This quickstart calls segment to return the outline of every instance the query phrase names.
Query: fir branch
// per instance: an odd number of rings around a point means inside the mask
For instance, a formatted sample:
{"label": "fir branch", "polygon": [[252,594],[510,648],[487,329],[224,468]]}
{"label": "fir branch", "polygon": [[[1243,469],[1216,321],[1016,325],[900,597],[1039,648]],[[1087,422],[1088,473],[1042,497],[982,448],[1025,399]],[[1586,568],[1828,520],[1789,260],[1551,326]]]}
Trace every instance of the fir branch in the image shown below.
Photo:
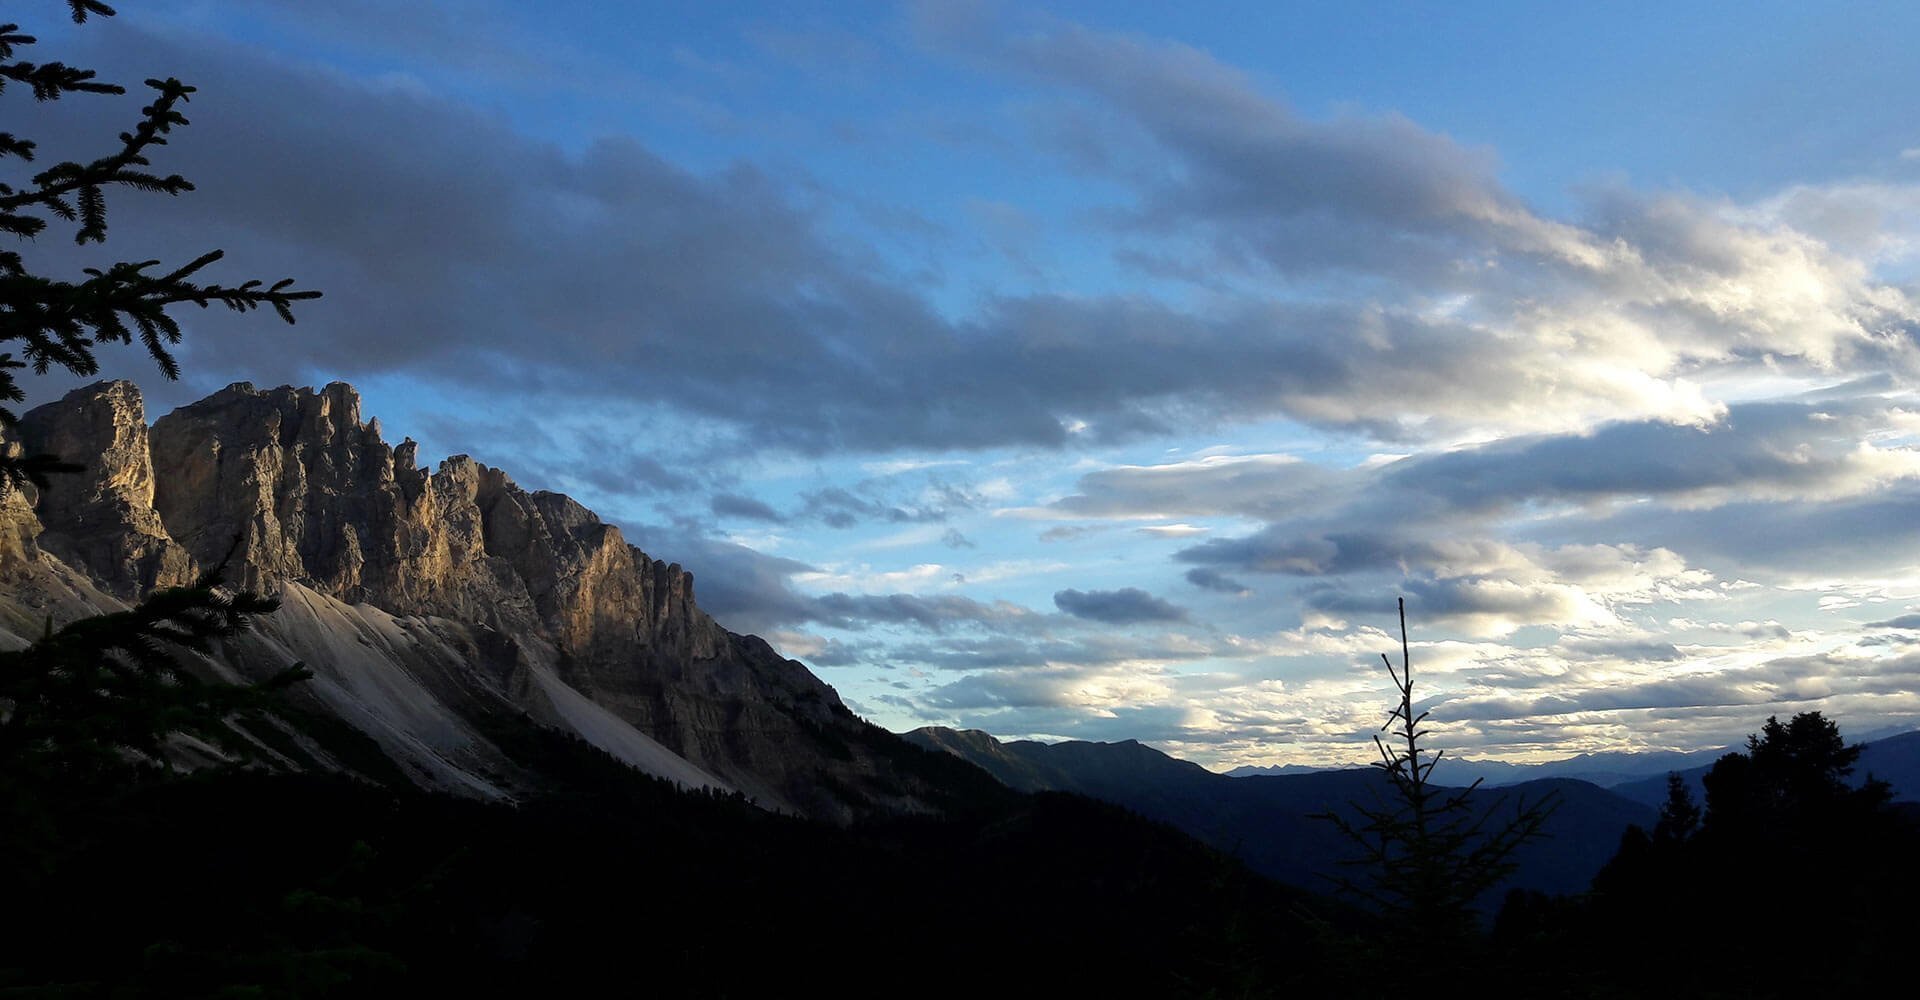
{"label": "fir branch", "polygon": [[255,616],[273,611],[279,602],[257,594],[228,592],[222,585],[222,562],[190,586],[162,589],[127,611],[80,619],[46,635],[27,649],[0,653],[0,699],[9,709],[0,720],[0,766],[11,773],[50,777],[90,777],[124,768],[136,760],[166,768],[165,741],[174,732],[203,738],[238,757],[247,756],[247,741],[232,729],[230,720],[268,708],[274,693],[312,674],[296,664],[255,685],[236,685],[202,680],[185,666],[193,654],[211,654],[214,642],[247,630]]}

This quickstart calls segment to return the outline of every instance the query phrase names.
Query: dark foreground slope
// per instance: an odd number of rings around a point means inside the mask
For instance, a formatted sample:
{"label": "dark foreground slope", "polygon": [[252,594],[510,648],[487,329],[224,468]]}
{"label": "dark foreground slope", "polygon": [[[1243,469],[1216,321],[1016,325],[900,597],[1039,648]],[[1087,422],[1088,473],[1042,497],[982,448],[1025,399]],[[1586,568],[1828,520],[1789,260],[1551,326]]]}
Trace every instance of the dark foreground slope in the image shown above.
{"label": "dark foreground slope", "polygon": [[7,902],[0,934],[0,994],[93,996],[469,996],[662,995],[667,996],[1254,995],[1329,987],[1340,965],[1315,951],[1322,929],[1301,914],[1337,915],[1172,831],[1079,796],[1007,796],[946,818],[915,817],[845,828],[769,813],[731,797],[681,791],[554,734],[537,753],[544,768],[567,779],[558,792],[512,806],[403,788],[382,789],[336,775],[217,774],[62,801],[49,822],[70,835],[38,839],[20,823],[0,831],[0,873]]}
{"label": "dark foreground slope", "polygon": [[[1118,743],[999,741],[982,732],[927,728],[907,734],[909,740],[971,760],[1010,786],[1025,791],[1068,791],[1115,803],[1183,830],[1276,879],[1303,886],[1325,886],[1354,848],[1331,823],[1314,818],[1316,814],[1349,811],[1353,803],[1371,803],[1385,793],[1383,778],[1372,768],[1295,775],[1227,777],[1132,741]],[[1613,854],[1629,824],[1651,824],[1655,810],[1582,781],[1545,779],[1473,795],[1483,809],[1554,795],[1560,803],[1541,840],[1526,845],[1514,856],[1519,870],[1488,896],[1491,906],[1511,887],[1559,893],[1582,891]]]}

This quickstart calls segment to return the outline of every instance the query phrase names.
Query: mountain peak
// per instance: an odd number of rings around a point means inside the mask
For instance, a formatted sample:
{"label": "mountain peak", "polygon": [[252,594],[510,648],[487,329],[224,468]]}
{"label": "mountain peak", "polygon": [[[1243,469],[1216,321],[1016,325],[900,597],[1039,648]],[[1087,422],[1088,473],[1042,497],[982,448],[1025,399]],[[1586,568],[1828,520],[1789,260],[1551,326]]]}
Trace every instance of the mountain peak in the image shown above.
{"label": "mountain peak", "polygon": [[254,677],[298,659],[317,673],[304,694],[378,744],[413,779],[429,786],[483,795],[508,795],[530,783],[529,766],[487,734],[521,718],[571,732],[630,764],[679,782],[739,790],[767,806],[841,821],[876,811],[926,811],[950,793],[911,770],[919,756],[850,714],[832,688],[757,638],[731,634],[695,605],[692,573],[628,545],[621,530],[563,493],[522,490],[506,473],[459,454],[427,471],[411,438],[387,445],[378,419],[362,419],[360,394],[348,383],[265,389],[240,381],[146,424],[143,400],[132,382],[99,382],[29,412],[20,423],[23,443],[87,467],[37,497],[32,512],[8,510],[25,541],[0,548],[0,621],[20,636],[51,611],[66,621],[189,579],[224,560],[230,583],[283,597],[281,608],[228,648],[225,668]]}

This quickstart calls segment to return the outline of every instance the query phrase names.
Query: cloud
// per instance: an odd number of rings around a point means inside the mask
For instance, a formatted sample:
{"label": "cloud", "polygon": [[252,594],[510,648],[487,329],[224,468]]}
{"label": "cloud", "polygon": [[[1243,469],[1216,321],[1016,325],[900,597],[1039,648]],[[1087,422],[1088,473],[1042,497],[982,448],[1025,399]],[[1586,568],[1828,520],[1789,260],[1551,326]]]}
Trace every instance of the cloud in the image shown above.
{"label": "cloud", "polygon": [[753,498],[731,493],[720,493],[710,498],[709,509],[715,517],[760,521],[777,524],[786,522],[786,518],[766,503]]}
{"label": "cloud", "polygon": [[1698,589],[1712,578],[1667,549],[1604,544],[1549,546],[1479,537],[1428,537],[1356,531],[1297,536],[1283,525],[1244,538],[1212,541],[1181,551],[1176,557],[1213,573],[1215,565],[1317,580],[1298,594],[1303,608],[1335,617],[1390,614],[1395,593],[1407,595],[1409,608],[1430,622],[1444,623],[1475,635],[1504,635],[1527,625],[1600,626],[1617,622],[1616,607],[1655,600],[1680,600],[1704,594]]}
{"label": "cloud", "polygon": [[911,594],[855,595],[833,593],[812,599],[807,613],[810,620],[843,628],[853,627],[857,624],[908,624],[932,631],[940,631],[955,625],[990,626],[999,630],[1014,631],[1035,627],[1042,616],[1028,609],[1006,602],[984,603],[956,595],[938,595],[924,596]]}
{"label": "cloud", "polygon": [[[970,315],[947,318],[912,283],[846,239],[785,180],[747,163],[696,173],[621,135],[563,150],[424,88],[364,80],[200,38],[192,47],[122,24],[84,37],[80,58],[131,79],[163,67],[199,84],[193,124],[165,157],[201,187],[185,199],[121,198],[115,206],[133,254],[178,259],[216,240],[250,271],[351,291],[314,303],[295,335],[204,316],[192,331],[193,371],[245,369],[268,380],[403,372],[480,392],[625,406],[638,399],[737,436],[738,449],[818,452],[1065,444],[1139,436],[1181,425],[1278,417],[1405,440],[1475,428],[1566,429],[1625,413],[1695,424],[1719,412],[1690,376],[1703,365],[1737,363],[1908,370],[1906,299],[1793,231],[1675,199],[1614,198],[1589,228],[1540,218],[1499,185],[1492,158],[1397,117],[1308,120],[1198,51],[1073,28],[946,39],[1038,88],[1080,95],[1145,135],[1170,169],[1120,177],[1133,229],[1174,252],[1194,241],[1311,284],[1330,269],[1371,275],[1417,295],[1297,295],[1237,287],[1202,308],[1131,292],[987,296]],[[54,140],[113,133],[125,111],[96,101],[22,123]],[[52,242],[33,251],[58,264],[78,259]]]}
{"label": "cloud", "polygon": [[1920,682],[1920,658],[1913,655],[1875,659],[1825,654],[1781,657],[1750,667],[1681,673],[1635,683],[1576,688],[1535,696],[1486,695],[1444,699],[1450,714],[1457,718],[1492,719],[1560,716],[1581,713],[1783,705],[1842,696],[1910,696]]}
{"label": "cloud", "polygon": [[1687,658],[1672,642],[1653,637],[1608,637],[1604,638],[1575,638],[1561,641],[1555,651],[1564,656],[1584,659],[1619,660],[1642,663],[1651,662],[1676,662]]}
{"label": "cloud", "polygon": [[[977,506],[978,498],[965,489],[950,484],[934,482],[924,491],[918,506],[912,506],[858,495],[849,489],[833,486],[807,493],[800,516],[834,528],[850,528],[864,520],[892,523],[930,523],[944,521],[956,510]],[[866,489],[878,489],[872,482],[859,484]]]}
{"label": "cloud", "polygon": [[[1131,259],[1209,254],[1207,271],[1280,281],[1309,294],[1334,291],[1391,305],[1447,303],[1422,315],[1458,320],[1454,345],[1473,354],[1485,377],[1448,369],[1448,381],[1466,375],[1482,405],[1448,398],[1447,417],[1526,425],[1513,403],[1564,415],[1630,412],[1681,423],[1711,419],[1714,409],[1686,378],[1714,366],[1769,364],[1804,370],[1914,370],[1914,306],[1899,289],[1875,281],[1864,266],[1773,214],[1675,194],[1647,197],[1620,190],[1596,191],[1585,219],[1575,223],[1542,217],[1501,185],[1495,158],[1395,115],[1311,119],[1293,110],[1243,73],[1190,46],[1095,30],[1035,15],[927,21],[922,30],[931,42],[967,59],[1075,97],[1049,112],[1044,132],[1074,136],[1063,160],[1128,192],[1112,213],[1137,244],[1126,249]],[[1330,395],[1291,400],[1289,413],[1364,425],[1364,406],[1392,422],[1405,401],[1431,415],[1429,383],[1365,391],[1357,368],[1325,382]],[[1338,349],[1359,363],[1368,346],[1392,344],[1393,354],[1366,359],[1364,370],[1390,380],[1399,366],[1428,362],[1419,340],[1356,326]],[[1477,351],[1503,343],[1505,356]]]}
{"label": "cloud", "polygon": [[1920,483],[1902,481],[1875,493],[1830,502],[1732,503],[1709,510],[1629,510],[1613,516],[1603,526],[1612,534],[1685,550],[1691,562],[1715,566],[1720,574],[1742,573],[1786,583],[1822,579],[1907,576],[1920,550]]}
{"label": "cloud", "polygon": [[1105,667],[1062,666],[971,675],[938,687],[923,697],[924,704],[947,711],[1016,708],[1103,708],[1161,702],[1172,692],[1164,679],[1155,674],[1138,670],[1117,670]]}
{"label": "cloud", "polygon": [[1735,501],[1832,499],[1871,492],[1893,481],[1920,476],[1920,453],[1905,445],[1875,446],[1870,437],[1890,430],[1900,407],[1882,398],[1737,403],[1710,425],[1688,426],[1655,421],[1615,421],[1586,434],[1523,437],[1485,446],[1399,460],[1383,469],[1374,490],[1408,498],[1405,506],[1417,510],[1436,504],[1479,511],[1536,502],[1588,503],[1656,498],[1674,506],[1711,507]]}
{"label": "cloud", "polygon": [[1016,671],[1039,667],[1068,665],[1126,670],[1142,664],[1188,662],[1222,656],[1245,656],[1245,650],[1215,638],[1176,633],[1148,635],[1078,634],[1074,635],[1005,633],[993,631],[978,635],[944,635],[936,642],[912,642],[893,645],[888,652],[895,662],[922,665],[948,671]]}
{"label": "cloud", "polygon": [[1190,583],[1199,588],[1241,596],[1252,592],[1244,584],[1209,568],[1197,567],[1186,572],[1184,578]]}
{"label": "cloud", "polygon": [[1335,468],[1286,455],[1216,457],[1151,466],[1118,466],[1083,474],[1072,494],[1023,515],[1131,519],[1234,515],[1297,525],[1305,514],[1324,522],[1380,521],[1457,523],[1461,518],[1499,517],[1528,506],[1559,505],[1598,512],[1649,499],[1670,507],[1709,508],[1736,501],[1831,500],[1875,492],[1892,483],[1920,476],[1920,453],[1904,441],[1908,409],[1900,400],[1845,392],[1816,398],[1733,404],[1712,422],[1695,425],[1653,420],[1612,421],[1579,433],[1516,436],[1481,445],[1422,454],[1357,468]]}
{"label": "cloud", "polygon": [[1259,517],[1280,517],[1324,496],[1341,480],[1337,472],[1289,455],[1219,456],[1153,466],[1118,466],[1084,474],[1077,482],[1077,491],[1030,514],[1090,518],[1166,518],[1231,514]]}
{"label": "cloud", "polygon": [[1111,624],[1127,624],[1162,621],[1182,621],[1188,616],[1186,611],[1137,588],[1129,587],[1111,591],[1082,591],[1071,589],[1056,592],[1053,597],[1054,603],[1060,610],[1076,617]]}
{"label": "cloud", "polygon": [[1868,627],[1903,630],[1920,630],[1920,613],[1908,613],[1887,620],[1869,623]]}
{"label": "cloud", "polygon": [[[698,569],[697,602],[730,630],[768,635],[798,636],[793,627],[809,623],[849,631],[862,631],[877,626],[904,626],[935,633],[958,629],[986,629],[1010,635],[1040,634],[1060,619],[1005,601],[984,602],[953,594],[852,594],[838,591],[820,595],[807,594],[794,585],[794,577],[821,578],[821,571],[808,564],[762,553],[735,543],[710,538],[679,528],[641,525],[629,532],[635,543],[657,558],[674,560]],[[843,659],[865,653],[875,647],[844,645],[836,648]]]}
{"label": "cloud", "polygon": [[1404,591],[1409,616],[1428,623],[1448,625],[1472,636],[1502,636],[1529,625],[1604,626],[1617,621],[1609,609],[1578,588],[1558,583],[1522,583],[1504,578],[1405,579],[1398,588],[1362,593],[1341,586],[1325,585],[1307,589],[1301,599],[1307,608],[1344,617],[1364,616],[1369,620],[1386,621],[1392,618],[1397,590]]}
{"label": "cloud", "polygon": [[1207,533],[1208,528],[1182,523],[1145,526],[1135,529],[1137,533],[1163,538],[1186,538]]}

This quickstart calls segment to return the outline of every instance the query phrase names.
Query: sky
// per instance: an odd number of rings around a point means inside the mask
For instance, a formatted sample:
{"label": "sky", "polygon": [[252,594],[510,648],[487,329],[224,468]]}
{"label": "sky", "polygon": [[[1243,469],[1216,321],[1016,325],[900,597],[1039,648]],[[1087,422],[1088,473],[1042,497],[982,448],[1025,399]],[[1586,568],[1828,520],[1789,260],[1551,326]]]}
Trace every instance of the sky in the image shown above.
{"label": "sky", "polygon": [[[937,723],[1013,738],[1139,740],[1209,766],[1363,761],[1393,696],[1378,654],[1398,647],[1395,599],[1406,598],[1417,691],[1450,753],[1515,760],[1730,744],[1776,713],[1826,711],[1852,737],[1920,723],[1920,59],[1920,5],[1876,4],[600,3],[155,0],[79,27],[21,10],[43,52],[122,82],[174,75],[200,88],[158,166],[198,185],[179,199],[123,193],[109,201],[113,256],[178,260],[221,246],[225,279],[293,277],[325,292],[290,330],[265,317],[188,312],[178,384],[132,351],[112,355],[103,374],[140,382],[152,416],[227,384],[355,384],[391,439],[413,436],[425,457],[467,453],[529,487],[571,493],[652,555],[692,569],[701,606],[813,667],[863,717],[897,731]],[[72,98],[19,116],[45,156],[91,156],[138,112],[132,98]],[[49,270],[100,264],[100,253],[44,238],[28,256]]]}

